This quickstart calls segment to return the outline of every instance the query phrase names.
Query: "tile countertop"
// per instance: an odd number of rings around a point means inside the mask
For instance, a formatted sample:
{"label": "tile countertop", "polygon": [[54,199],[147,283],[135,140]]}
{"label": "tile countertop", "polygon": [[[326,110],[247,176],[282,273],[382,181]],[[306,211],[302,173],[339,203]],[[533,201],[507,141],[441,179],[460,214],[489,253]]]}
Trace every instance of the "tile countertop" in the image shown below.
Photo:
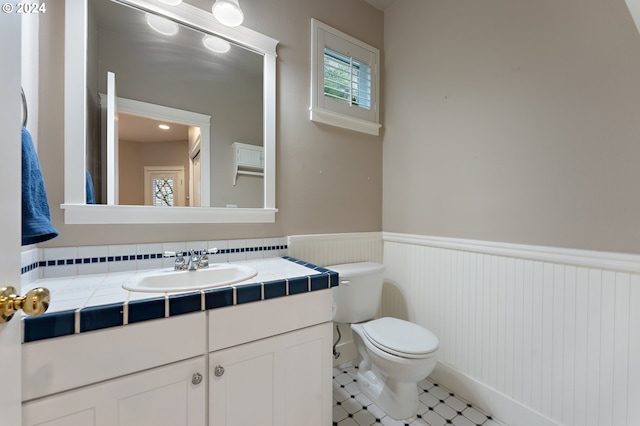
{"label": "tile countertop", "polygon": [[46,313],[38,317],[23,316],[23,342],[27,342],[63,336],[188,313],[252,302],[330,288],[338,285],[338,273],[294,258],[286,256],[281,258],[271,258],[234,262],[251,266],[259,273],[251,279],[227,286],[183,293],[161,293],[131,292],[123,289],[121,284],[138,274],[147,273],[151,270],[89,275],[83,275],[39,280],[24,286],[22,292],[38,287],[47,287],[51,293],[51,303]]}

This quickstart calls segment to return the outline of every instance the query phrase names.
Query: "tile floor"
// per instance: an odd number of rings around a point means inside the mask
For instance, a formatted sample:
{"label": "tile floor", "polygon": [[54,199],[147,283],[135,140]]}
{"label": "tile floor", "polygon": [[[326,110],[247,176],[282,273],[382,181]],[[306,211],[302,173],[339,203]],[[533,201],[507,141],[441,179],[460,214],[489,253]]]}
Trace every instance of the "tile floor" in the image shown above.
{"label": "tile floor", "polygon": [[450,424],[457,426],[506,426],[464,400],[455,396],[452,392],[427,378],[418,384],[420,404],[417,415],[407,419],[397,420],[390,417],[374,404],[359,390],[356,379],[357,375],[357,368],[348,363],[333,369],[333,426],[370,426],[374,425],[393,426],[442,426]]}

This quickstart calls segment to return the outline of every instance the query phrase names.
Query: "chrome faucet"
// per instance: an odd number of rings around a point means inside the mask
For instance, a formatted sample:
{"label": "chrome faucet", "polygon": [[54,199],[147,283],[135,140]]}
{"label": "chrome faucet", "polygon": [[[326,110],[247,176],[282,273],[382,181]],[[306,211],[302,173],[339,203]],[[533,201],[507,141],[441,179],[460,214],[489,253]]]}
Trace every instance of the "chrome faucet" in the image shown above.
{"label": "chrome faucet", "polygon": [[168,251],[163,254],[164,257],[175,257],[174,270],[179,271],[189,270],[189,271],[207,268],[209,264],[208,254],[214,254],[218,252],[217,248],[198,251],[191,249],[188,253],[178,252],[180,251],[174,252]]}
{"label": "chrome faucet", "polygon": [[201,268],[201,256],[200,252],[194,251],[193,249],[189,251],[189,252],[186,269],[190,271],[192,270],[196,270],[200,268]]}

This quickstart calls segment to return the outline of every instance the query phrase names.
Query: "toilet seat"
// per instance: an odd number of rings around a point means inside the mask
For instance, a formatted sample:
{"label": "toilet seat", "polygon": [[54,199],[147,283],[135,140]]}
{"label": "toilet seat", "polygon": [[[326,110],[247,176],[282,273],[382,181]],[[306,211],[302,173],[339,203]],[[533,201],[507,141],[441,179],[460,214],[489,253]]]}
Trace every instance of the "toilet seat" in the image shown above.
{"label": "toilet seat", "polygon": [[430,331],[416,324],[395,318],[385,317],[362,324],[362,329],[368,341],[380,350],[399,357],[415,359],[428,357],[438,349],[439,343],[437,337]]}

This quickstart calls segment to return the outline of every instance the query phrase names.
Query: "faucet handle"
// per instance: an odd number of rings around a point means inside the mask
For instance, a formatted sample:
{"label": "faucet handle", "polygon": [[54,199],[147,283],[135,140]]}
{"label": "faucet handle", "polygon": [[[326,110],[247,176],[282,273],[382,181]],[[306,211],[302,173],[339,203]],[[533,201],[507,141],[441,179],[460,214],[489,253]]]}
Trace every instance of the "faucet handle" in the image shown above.
{"label": "faucet handle", "polygon": [[180,251],[166,251],[163,253],[163,257],[182,257],[184,253]]}
{"label": "faucet handle", "polygon": [[212,248],[210,249],[205,249],[200,252],[201,257],[200,258],[199,269],[206,268],[210,265],[209,264],[208,254],[214,254],[218,253],[218,249],[216,248]]}

